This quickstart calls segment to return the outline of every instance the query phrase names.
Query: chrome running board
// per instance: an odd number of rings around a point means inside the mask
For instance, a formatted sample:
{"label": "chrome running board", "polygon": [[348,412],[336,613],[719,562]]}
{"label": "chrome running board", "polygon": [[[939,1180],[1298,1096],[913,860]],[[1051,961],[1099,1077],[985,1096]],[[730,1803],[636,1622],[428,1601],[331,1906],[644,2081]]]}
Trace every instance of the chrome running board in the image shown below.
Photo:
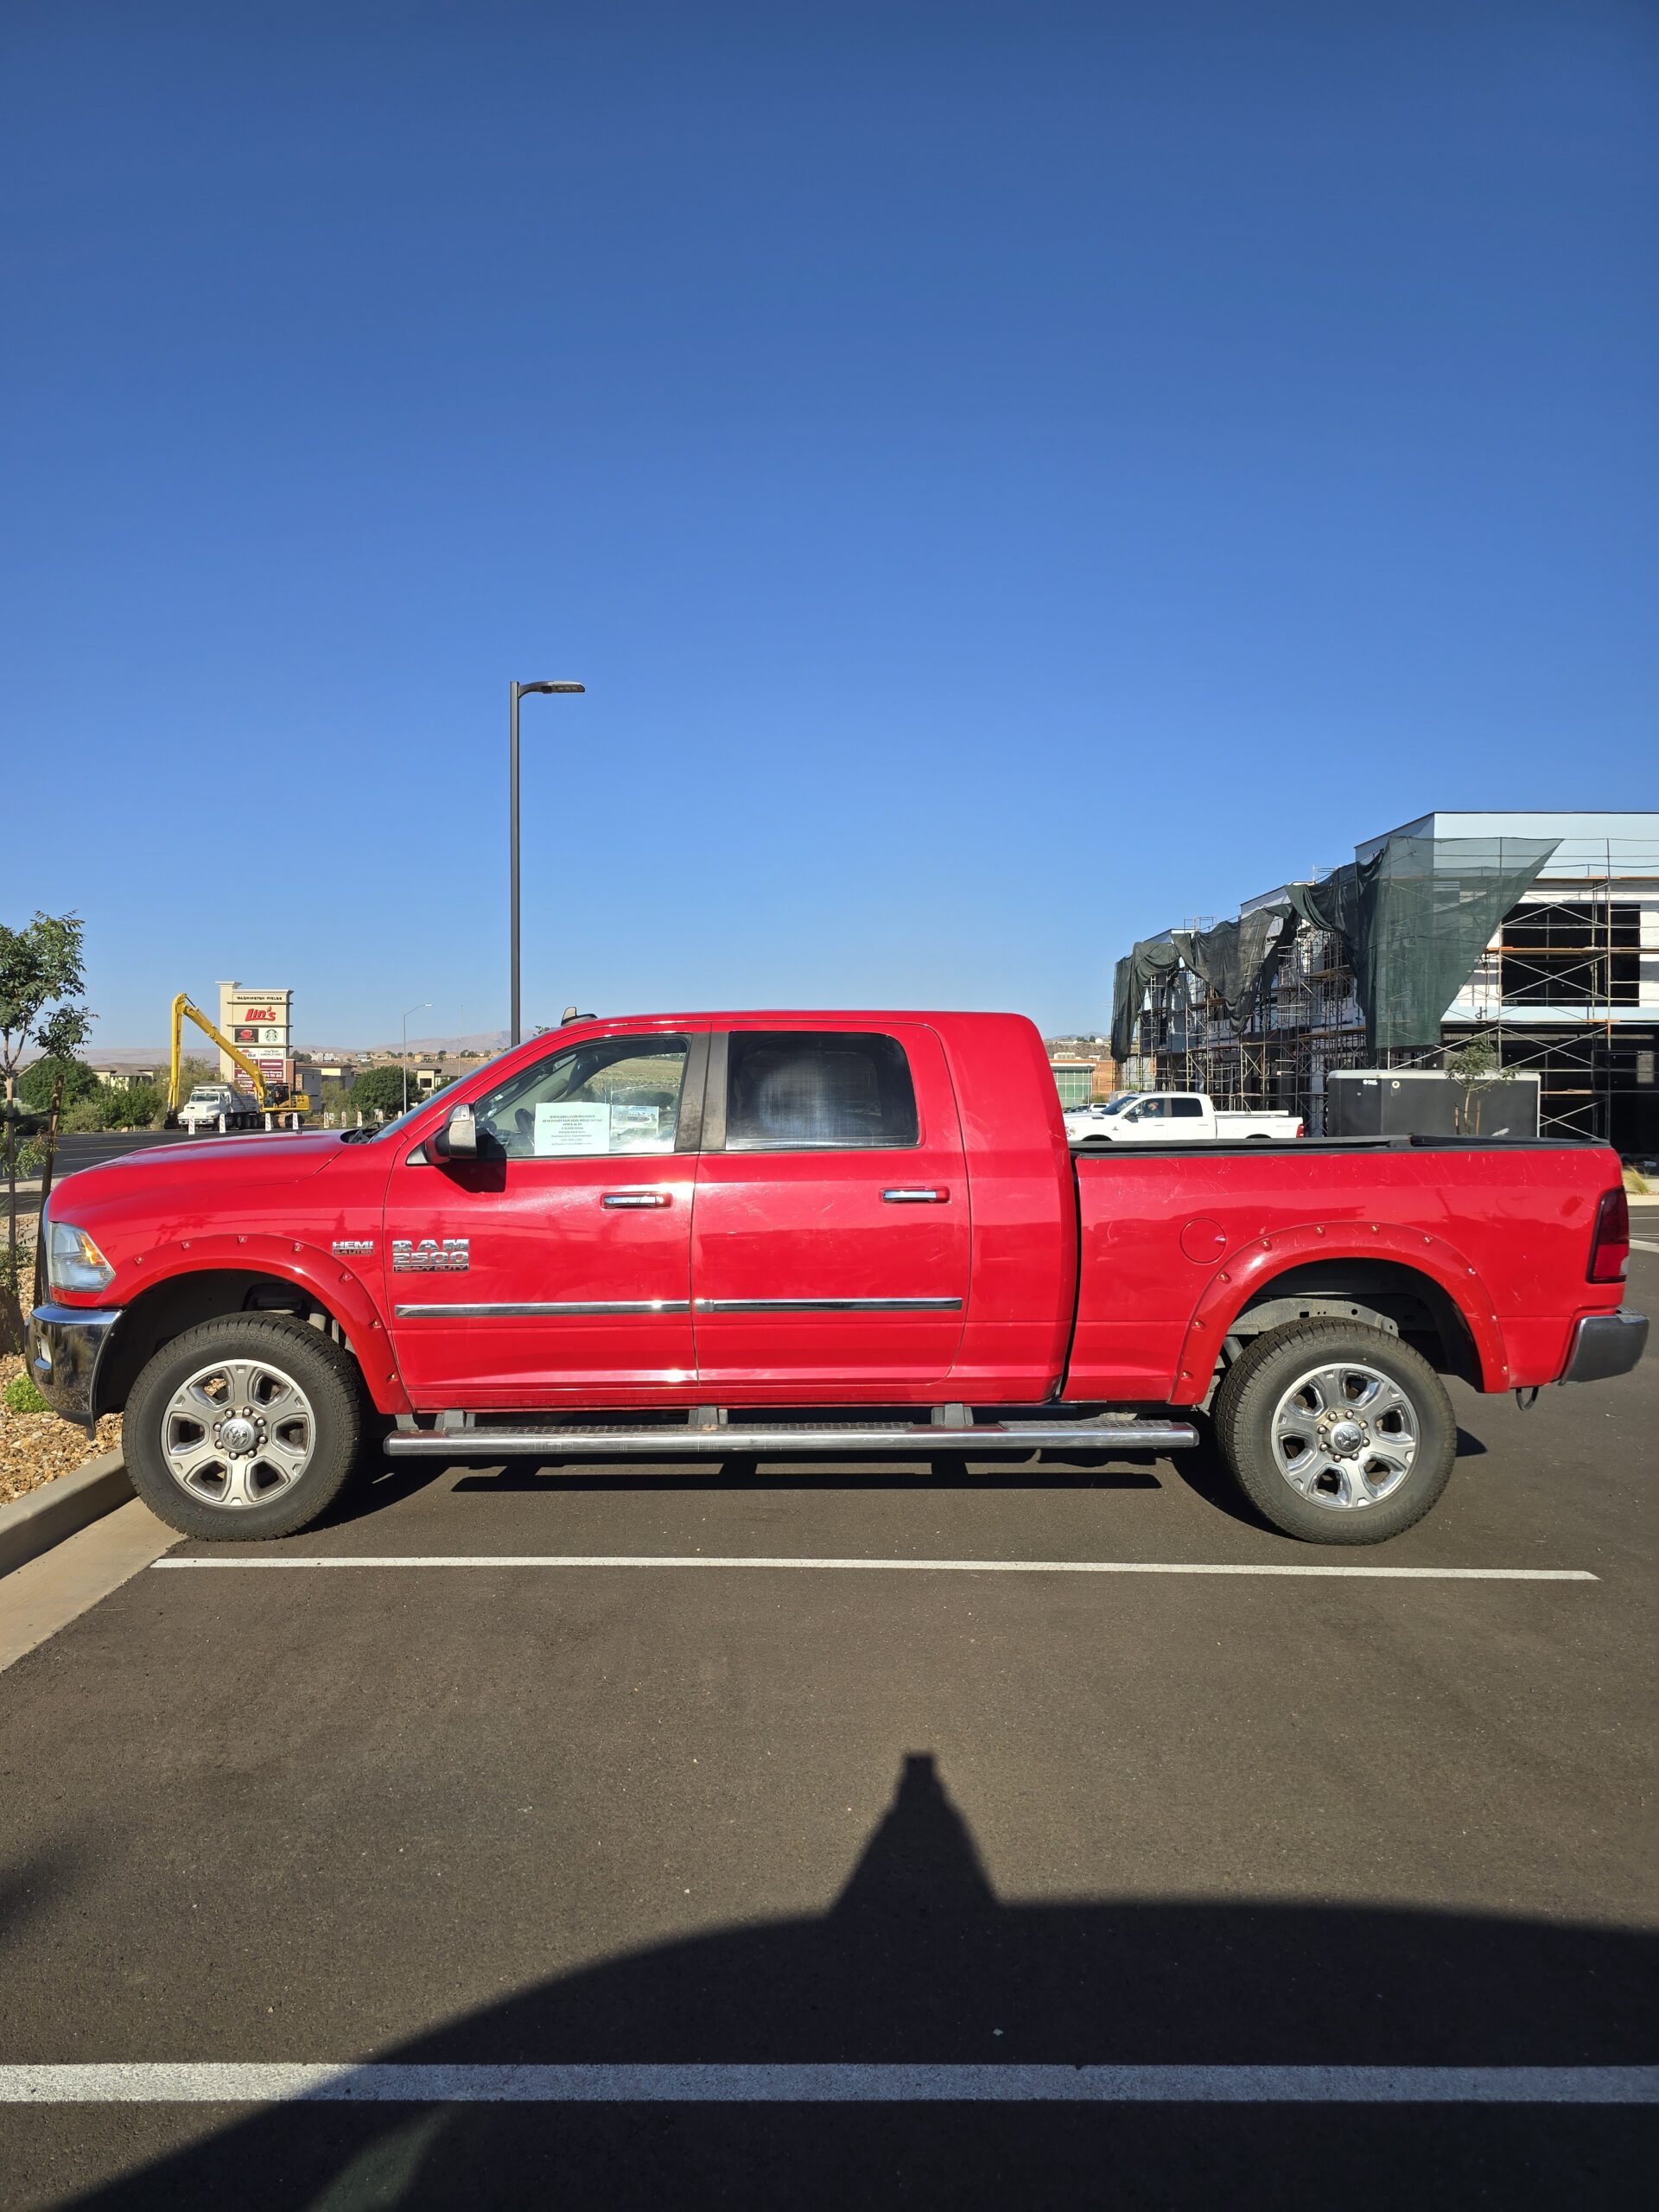
{"label": "chrome running board", "polygon": [[575,1427],[460,1427],[396,1431],[385,1440],[390,1455],[497,1460],[521,1456],[675,1459],[696,1456],[813,1454],[888,1452],[921,1457],[944,1451],[1111,1450],[1168,1452],[1194,1446],[1198,1436],[1190,1423],[1127,1417],[1084,1422],[1030,1421],[963,1427],[847,1423],[788,1426],[606,1425]]}

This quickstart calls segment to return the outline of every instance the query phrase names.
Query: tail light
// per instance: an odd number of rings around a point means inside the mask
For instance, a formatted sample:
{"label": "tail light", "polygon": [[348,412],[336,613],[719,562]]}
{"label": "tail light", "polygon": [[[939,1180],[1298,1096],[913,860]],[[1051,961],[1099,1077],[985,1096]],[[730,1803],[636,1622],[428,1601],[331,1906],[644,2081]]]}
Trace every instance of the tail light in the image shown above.
{"label": "tail light", "polygon": [[1590,1255],[1587,1280],[1592,1282],[1618,1282],[1625,1279],[1630,1236],[1628,1201],[1622,1187],[1605,1192],[1599,1201]]}
{"label": "tail light", "polygon": [[1297,1122],[1294,1133],[1295,1138],[1300,1139],[1305,1137],[1305,1122],[1299,1119]]}

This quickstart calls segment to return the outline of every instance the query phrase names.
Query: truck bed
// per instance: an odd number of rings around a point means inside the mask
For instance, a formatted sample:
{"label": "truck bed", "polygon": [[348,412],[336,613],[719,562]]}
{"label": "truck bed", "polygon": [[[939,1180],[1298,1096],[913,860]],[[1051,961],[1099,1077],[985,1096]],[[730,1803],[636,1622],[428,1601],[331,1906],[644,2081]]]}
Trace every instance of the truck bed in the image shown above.
{"label": "truck bed", "polygon": [[1548,1140],[1390,1137],[1304,1140],[1294,1145],[1154,1143],[1073,1154],[1081,1239],[1077,1314],[1065,1394],[1067,1399],[1197,1404],[1208,1394],[1218,1352],[1240,1312],[1269,1294],[1397,1302],[1414,1299],[1452,1364],[1487,1390],[1536,1386],[1560,1378],[1579,1316],[1615,1310],[1618,1287],[1586,1281],[1599,1198],[1618,1182],[1618,1160],[1605,1147]]}

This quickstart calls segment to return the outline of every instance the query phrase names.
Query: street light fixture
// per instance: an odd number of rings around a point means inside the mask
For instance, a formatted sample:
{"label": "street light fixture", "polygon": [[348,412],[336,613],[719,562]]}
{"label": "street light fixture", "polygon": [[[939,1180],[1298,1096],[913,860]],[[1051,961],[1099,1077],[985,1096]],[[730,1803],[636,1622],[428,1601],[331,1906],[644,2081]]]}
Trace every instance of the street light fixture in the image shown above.
{"label": "street light fixture", "polygon": [[511,1045],[517,1046],[521,1040],[520,872],[519,804],[519,701],[526,693],[582,694],[586,685],[575,682],[543,681],[523,683],[514,681],[510,685],[510,766]]}
{"label": "street light fixture", "polygon": [[423,1001],[405,1010],[402,1017],[402,1043],[403,1110],[405,1114],[408,1109],[407,1024],[409,1014],[416,1011],[430,1009],[432,1002]]}

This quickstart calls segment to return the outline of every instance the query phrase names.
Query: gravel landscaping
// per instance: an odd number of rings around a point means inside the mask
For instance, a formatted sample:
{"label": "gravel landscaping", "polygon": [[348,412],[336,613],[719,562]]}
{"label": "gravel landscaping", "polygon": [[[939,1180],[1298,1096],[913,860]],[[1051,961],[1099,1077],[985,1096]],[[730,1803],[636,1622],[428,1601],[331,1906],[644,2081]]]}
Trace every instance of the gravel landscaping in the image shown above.
{"label": "gravel landscaping", "polygon": [[14,1411],[6,1401],[14,1382],[25,1375],[24,1361],[17,1355],[0,1355],[0,1506],[62,1475],[71,1472],[92,1458],[119,1446],[122,1422],[118,1414],[107,1416],[98,1423],[96,1440],[89,1442],[83,1430],[50,1411]]}

